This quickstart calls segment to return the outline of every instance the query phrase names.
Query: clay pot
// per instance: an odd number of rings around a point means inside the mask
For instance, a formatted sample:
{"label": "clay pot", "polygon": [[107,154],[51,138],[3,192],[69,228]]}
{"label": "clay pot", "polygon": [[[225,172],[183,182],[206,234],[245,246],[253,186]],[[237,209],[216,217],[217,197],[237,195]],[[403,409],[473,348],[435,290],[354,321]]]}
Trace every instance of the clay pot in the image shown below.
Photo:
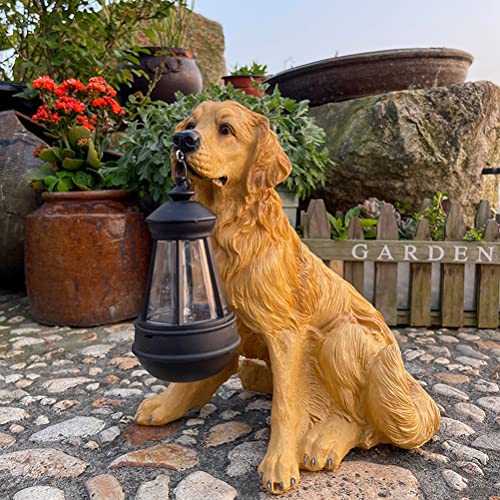
{"label": "clay pot", "polygon": [[234,88],[241,90],[246,94],[255,96],[260,98],[261,94],[258,90],[254,88],[252,84],[252,79],[259,83],[262,83],[266,77],[262,75],[229,75],[222,77],[225,85],[231,83]]}
{"label": "clay pot", "polygon": [[105,190],[99,191],[57,193],[43,193],[44,204],[26,218],[25,261],[26,286],[33,318],[38,322],[49,325],[90,326],[117,322],[137,317],[141,309],[145,290],[151,247],[150,236],[144,221],[144,215],[131,200],[132,193],[124,190]]}
{"label": "clay pot", "polygon": [[140,66],[134,68],[144,71],[149,76],[149,80],[143,77],[135,77],[132,87],[122,87],[120,90],[120,97],[126,100],[128,96],[138,91],[146,94],[150,84],[155,78],[159,67],[162,75],[151,94],[151,100],[161,100],[170,103],[175,102],[175,93],[179,91],[185,94],[194,94],[200,92],[202,89],[203,82],[201,73],[195,61],[195,54],[191,51],[178,48],[145,47],[151,54],[139,54]]}
{"label": "clay pot", "polygon": [[399,49],[357,54],[327,59],[296,67],[279,73],[266,80],[272,89],[277,85],[282,95],[299,101],[305,99],[309,100],[311,107],[329,103],[382,94],[394,91],[429,88],[464,83],[473,58],[469,53],[455,49],[439,48]]}

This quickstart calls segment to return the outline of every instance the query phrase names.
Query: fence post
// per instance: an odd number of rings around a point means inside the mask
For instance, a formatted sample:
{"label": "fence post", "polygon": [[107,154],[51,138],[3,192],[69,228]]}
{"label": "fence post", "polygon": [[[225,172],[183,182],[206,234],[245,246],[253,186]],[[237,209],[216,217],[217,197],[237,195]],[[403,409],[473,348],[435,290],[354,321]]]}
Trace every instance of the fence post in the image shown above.
{"label": "fence post", "polygon": [[[410,325],[419,327],[423,326],[427,327],[431,325],[431,298],[432,276],[432,264],[422,263],[414,263],[410,265]],[[421,218],[419,222],[415,233],[414,240],[430,241],[431,237],[429,227],[429,221],[425,218]]]}
{"label": "fence post", "polygon": [[[327,214],[326,207],[323,199],[310,200],[305,218],[306,224],[304,224],[304,236],[308,238],[329,239],[331,238],[331,229]],[[343,261],[332,260],[323,262],[335,272],[341,276],[343,275]]]}
{"label": "fence post", "polygon": [[[364,263],[357,261],[346,261],[344,264],[344,278],[355,287],[357,291],[363,295],[364,293]],[[354,217],[350,219],[348,229],[348,240],[364,240],[364,234],[358,217]]]}
{"label": "fence post", "polygon": [[[499,265],[482,264],[477,266],[478,271],[477,288],[477,320],[479,328],[498,328],[498,323],[499,293],[500,269]],[[490,219],[486,225],[483,241],[494,241],[498,240],[498,227],[497,223],[494,219]]]}
{"label": "fence post", "polygon": [[[388,325],[392,326],[397,325],[397,263],[390,261],[392,257],[387,256],[388,262],[375,262],[375,306],[382,314]],[[396,220],[394,216],[392,204],[384,204],[377,226],[377,240],[398,240],[398,229]]]}
{"label": "fence post", "polygon": [[[442,264],[441,285],[441,324],[445,327],[461,327],[464,323],[464,274],[465,266],[462,262],[461,264]],[[462,241],[465,231],[465,226],[461,206],[456,202],[451,202],[450,209],[446,218],[445,225],[445,240],[450,241]]]}

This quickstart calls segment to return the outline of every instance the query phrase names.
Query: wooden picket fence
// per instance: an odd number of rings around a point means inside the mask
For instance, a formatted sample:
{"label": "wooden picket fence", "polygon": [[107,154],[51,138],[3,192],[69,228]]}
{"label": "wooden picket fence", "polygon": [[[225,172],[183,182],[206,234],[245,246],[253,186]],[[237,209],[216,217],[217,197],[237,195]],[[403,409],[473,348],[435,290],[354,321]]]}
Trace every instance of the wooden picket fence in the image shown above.
{"label": "wooden picket fence", "polygon": [[[312,200],[301,218],[304,232],[304,243],[329,266],[341,275],[374,304],[383,315],[389,325],[434,326],[452,327],[475,326],[482,328],[497,328],[499,323],[500,257],[499,229],[488,202],[483,200],[478,207],[475,219],[475,228],[485,228],[483,241],[468,242],[463,240],[466,229],[460,204],[452,202],[445,223],[445,241],[431,241],[428,219],[420,219],[413,240],[398,240],[398,228],[391,204],[384,205],[377,226],[376,240],[365,240],[359,219],[353,217],[348,226],[348,240],[331,240],[331,229],[323,200]],[[404,267],[406,279],[398,279],[398,273],[402,273]],[[367,277],[369,265],[371,269],[372,283]],[[464,299],[466,291],[469,305],[465,307]],[[427,199],[422,207],[430,206]]]}

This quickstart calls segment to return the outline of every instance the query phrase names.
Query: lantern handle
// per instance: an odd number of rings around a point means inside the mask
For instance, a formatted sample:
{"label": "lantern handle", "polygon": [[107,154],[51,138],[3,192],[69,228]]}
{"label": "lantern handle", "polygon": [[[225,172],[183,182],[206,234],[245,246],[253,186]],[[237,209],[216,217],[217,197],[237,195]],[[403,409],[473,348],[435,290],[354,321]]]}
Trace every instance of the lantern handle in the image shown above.
{"label": "lantern handle", "polygon": [[174,150],[176,161],[174,169],[175,177],[175,187],[168,193],[172,198],[175,201],[189,200],[195,193],[190,189],[191,185],[191,180],[187,176],[187,166],[184,153],[179,148]]}

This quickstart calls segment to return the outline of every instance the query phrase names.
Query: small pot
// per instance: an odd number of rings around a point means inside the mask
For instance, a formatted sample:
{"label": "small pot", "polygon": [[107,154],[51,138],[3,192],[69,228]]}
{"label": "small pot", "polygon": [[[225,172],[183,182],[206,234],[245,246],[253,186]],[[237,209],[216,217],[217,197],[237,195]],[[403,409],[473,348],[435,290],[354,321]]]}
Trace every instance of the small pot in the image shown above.
{"label": "small pot", "polygon": [[195,61],[196,57],[192,51],[179,48],[144,47],[150,54],[141,53],[138,57],[141,65],[133,68],[142,70],[149,76],[149,80],[143,77],[135,77],[132,87],[122,86],[120,90],[120,97],[125,100],[132,94],[139,91],[146,96],[150,84],[156,77],[158,71],[161,71],[161,77],[151,93],[151,99],[164,101],[170,103],[175,102],[175,93],[179,91],[185,94],[196,94],[202,90],[203,82],[201,73]]}
{"label": "small pot", "polygon": [[252,95],[260,98],[262,94],[253,86],[252,82],[255,81],[262,84],[266,76],[262,75],[228,75],[222,77],[225,85],[231,83],[234,88],[241,90],[248,95]]}
{"label": "small pot", "polygon": [[121,190],[89,191],[57,193],[42,193],[44,204],[26,218],[25,261],[25,271],[27,291],[33,319],[43,324],[87,327],[117,322],[137,317],[141,309],[145,290],[151,247],[151,239],[144,220],[144,215],[132,200],[133,192]]}

